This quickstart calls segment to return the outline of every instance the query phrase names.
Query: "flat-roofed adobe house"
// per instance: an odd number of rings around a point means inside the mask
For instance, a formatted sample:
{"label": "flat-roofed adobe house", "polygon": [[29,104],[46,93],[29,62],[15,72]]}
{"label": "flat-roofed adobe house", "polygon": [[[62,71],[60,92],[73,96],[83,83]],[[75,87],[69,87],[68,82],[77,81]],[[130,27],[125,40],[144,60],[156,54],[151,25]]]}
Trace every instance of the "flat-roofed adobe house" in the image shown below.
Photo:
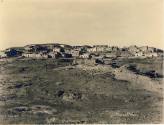
{"label": "flat-roofed adobe house", "polygon": [[91,52],[89,53],[96,52],[97,51],[96,47],[91,47],[93,48],[87,48],[87,52]]}
{"label": "flat-roofed adobe house", "polygon": [[156,52],[156,48],[153,47],[143,46],[139,48],[141,51],[146,52]]}
{"label": "flat-roofed adobe house", "polygon": [[49,52],[48,54],[48,58],[51,58],[56,59],[60,57],[62,57],[61,53],[57,52]]}
{"label": "flat-roofed adobe house", "polygon": [[48,58],[48,54],[45,52],[25,52],[27,53],[23,53],[22,56],[23,57],[29,58],[40,59],[47,59]]}
{"label": "flat-roofed adobe house", "polygon": [[158,54],[154,52],[149,52],[144,54],[146,55],[144,56],[152,58],[153,57],[158,57]]}
{"label": "flat-roofed adobe house", "polygon": [[36,58],[36,54],[34,53],[29,52],[27,53],[23,53],[22,56],[28,58]]}
{"label": "flat-roofed adobe house", "polygon": [[64,52],[70,54],[71,54],[71,50],[73,49],[68,48],[64,48]]}
{"label": "flat-roofed adobe house", "polygon": [[126,50],[127,51],[121,51],[120,53],[120,57],[126,58],[127,57],[132,57],[133,55],[133,54]]}
{"label": "flat-roofed adobe house", "polygon": [[77,49],[73,49],[72,51],[71,49],[71,53],[73,57],[79,57],[81,53],[82,52]]}
{"label": "flat-roofed adobe house", "polygon": [[128,51],[128,48],[126,47],[124,47],[119,49],[122,51]]}
{"label": "flat-roofed adobe house", "polygon": [[96,47],[96,51],[99,52],[103,52],[107,49],[105,48],[108,48],[108,45],[96,45],[93,47]]}
{"label": "flat-roofed adobe house", "polygon": [[89,53],[84,53],[79,56],[81,58],[87,59],[91,58],[91,54]]}
{"label": "flat-roofed adobe house", "polygon": [[74,51],[75,50],[82,51],[84,47],[82,46],[73,46]]}
{"label": "flat-roofed adobe house", "polygon": [[154,57],[158,57],[158,54],[155,52],[145,52],[141,51],[136,53],[135,52],[135,57],[147,58],[147,57],[151,58]]}
{"label": "flat-roofed adobe house", "polygon": [[48,53],[44,52],[40,52],[39,55],[40,53],[41,58],[43,58],[47,59],[48,57]]}
{"label": "flat-roofed adobe house", "polygon": [[160,49],[156,49],[156,51],[159,57],[164,57],[164,51]]}
{"label": "flat-roofed adobe house", "polygon": [[119,49],[119,47],[117,46],[112,46],[111,49],[112,47],[112,51],[118,51]]}
{"label": "flat-roofed adobe house", "polygon": [[102,52],[106,51],[107,46],[97,45],[98,46],[94,46],[91,48],[87,48],[87,51],[90,52]]}
{"label": "flat-roofed adobe house", "polygon": [[59,46],[57,46],[53,48],[53,52],[64,52],[64,48]]}
{"label": "flat-roofed adobe house", "polygon": [[62,57],[65,58],[72,58],[72,54],[67,53],[63,52],[65,53],[61,53]]}
{"label": "flat-roofed adobe house", "polygon": [[133,54],[140,53],[141,50],[139,49],[140,48],[135,45],[131,46],[128,48],[128,52],[129,51]]}
{"label": "flat-roofed adobe house", "polygon": [[107,52],[112,52],[113,51],[112,47],[108,47],[104,50]]}
{"label": "flat-roofed adobe house", "polygon": [[144,57],[145,56],[143,51],[138,51],[140,52],[137,52],[133,55],[136,57]]}
{"label": "flat-roofed adobe house", "polygon": [[106,53],[105,56],[107,58],[116,58],[117,56],[116,57],[116,52],[108,52],[110,53]]}

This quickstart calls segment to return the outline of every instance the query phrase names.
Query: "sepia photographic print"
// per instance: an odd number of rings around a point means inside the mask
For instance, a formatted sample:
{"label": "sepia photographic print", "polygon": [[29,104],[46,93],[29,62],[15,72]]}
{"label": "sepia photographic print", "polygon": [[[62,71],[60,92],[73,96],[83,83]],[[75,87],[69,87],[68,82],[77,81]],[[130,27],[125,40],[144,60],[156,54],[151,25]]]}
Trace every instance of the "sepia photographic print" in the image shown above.
{"label": "sepia photographic print", "polygon": [[163,83],[164,76],[163,71],[164,49],[164,17],[164,0],[0,0],[0,124],[153,124],[163,124]]}

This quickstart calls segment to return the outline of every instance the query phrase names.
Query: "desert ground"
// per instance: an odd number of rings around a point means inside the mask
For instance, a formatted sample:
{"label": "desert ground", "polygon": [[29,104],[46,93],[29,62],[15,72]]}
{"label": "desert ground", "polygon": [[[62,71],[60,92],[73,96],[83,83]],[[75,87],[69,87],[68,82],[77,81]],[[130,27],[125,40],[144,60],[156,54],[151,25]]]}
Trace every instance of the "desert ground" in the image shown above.
{"label": "desert ground", "polygon": [[122,59],[112,60],[114,61],[113,65],[103,65],[99,64],[93,66],[85,65],[72,65],[72,62],[65,62],[60,60],[46,59],[47,60],[42,59],[11,58],[0,60],[0,123],[30,124],[37,123],[37,124],[44,123],[162,123],[163,89],[163,66],[162,68],[163,59],[154,58],[150,59]]}

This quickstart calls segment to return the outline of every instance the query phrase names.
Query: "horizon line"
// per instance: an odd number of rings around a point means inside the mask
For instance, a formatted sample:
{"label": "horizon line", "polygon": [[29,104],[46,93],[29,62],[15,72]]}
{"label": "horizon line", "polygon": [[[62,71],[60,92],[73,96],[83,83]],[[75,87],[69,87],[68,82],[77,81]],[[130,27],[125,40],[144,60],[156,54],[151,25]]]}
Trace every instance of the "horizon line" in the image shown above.
{"label": "horizon line", "polygon": [[53,42],[41,43],[31,43],[20,46],[22,45],[19,46],[15,46],[7,47],[5,49],[1,49],[0,51],[2,51],[10,48],[19,47],[24,47],[30,45],[38,45],[53,44],[61,44],[73,46],[84,46],[89,45],[87,46],[101,45],[107,45],[109,47],[114,47],[123,48],[126,47],[124,48],[132,46],[143,47],[148,46],[146,47],[151,47],[163,50],[163,48],[153,47],[155,46],[143,45],[139,45],[133,44],[125,46],[124,44],[124,46],[116,45],[110,45],[109,43],[107,44],[102,43],[104,44],[73,44],[63,43],[65,42],[60,43],[58,43],[62,41],[55,41],[57,42]]}

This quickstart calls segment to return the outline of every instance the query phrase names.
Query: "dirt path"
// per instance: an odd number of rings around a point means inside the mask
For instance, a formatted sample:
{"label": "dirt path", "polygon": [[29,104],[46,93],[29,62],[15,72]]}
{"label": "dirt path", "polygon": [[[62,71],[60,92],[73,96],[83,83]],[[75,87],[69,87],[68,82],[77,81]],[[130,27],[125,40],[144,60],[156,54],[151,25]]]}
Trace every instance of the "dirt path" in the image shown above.
{"label": "dirt path", "polygon": [[136,74],[131,71],[127,70],[126,67],[127,66],[123,66],[118,69],[115,69],[114,72],[116,78],[122,80],[127,80],[132,82],[136,87],[139,86],[140,86],[145,89],[153,92],[158,92],[156,93],[162,94],[162,80],[155,80],[150,78],[146,76]]}

